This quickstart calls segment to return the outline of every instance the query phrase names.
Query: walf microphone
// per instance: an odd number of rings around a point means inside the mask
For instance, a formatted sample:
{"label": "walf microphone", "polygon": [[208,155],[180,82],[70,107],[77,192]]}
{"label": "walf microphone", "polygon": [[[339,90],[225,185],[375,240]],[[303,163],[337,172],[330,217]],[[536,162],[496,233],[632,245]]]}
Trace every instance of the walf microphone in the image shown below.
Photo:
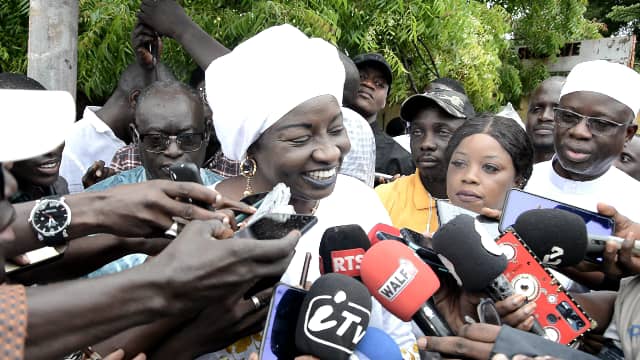
{"label": "walf microphone", "polygon": [[299,353],[312,355],[324,359],[330,359],[347,360],[353,353],[357,345],[365,336],[371,314],[371,296],[366,288],[359,282],[347,276],[339,274],[326,274],[317,279],[308,292],[302,304],[296,327],[295,343]]}
{"label": "walf microphone", "polygon": [[439,279],[432,270],[407,247],[398,241],[382,241],[371,247],[363,259],[361,267],[361,274],[363,282],[370,292],[386,309],[397,317],[404,321],[414,320],[425,334],[433,336],[446,336],[453,335],[452,331],[437,311],[434,305],[428,301],[440,286]]}
{"label": "walf microphone", "polygon": [[341,274],[359,279],[361,262],[364,255],[370,246],[369,238],[362,228],[358,225],[345,225],[328,228],[324,233],[319,246],[320,266],[320,270],[321,274],[330,273],[336,273]]}
{"label": "walf microphone", "polygon": [[[515,294],[512,284],[503,274],[507,267],[508,259],[495,241],[473,217],[464,214],[457,216],[438,230],[433,237],[433,246],[435,251],[439,253],[445,265],[451,266],[450,270],[452,274],[461,284],[466,291],[473,292],[485,291],[497,302]],[[546,333],[534,316],[534,325],[531,332],[546,338]]]}

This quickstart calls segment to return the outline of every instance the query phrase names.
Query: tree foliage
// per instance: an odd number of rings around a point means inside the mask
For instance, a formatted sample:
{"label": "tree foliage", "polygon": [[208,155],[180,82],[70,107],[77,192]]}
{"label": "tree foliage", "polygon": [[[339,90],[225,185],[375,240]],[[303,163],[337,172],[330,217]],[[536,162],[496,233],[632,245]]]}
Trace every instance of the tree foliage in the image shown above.
{"label": "tree foliage", "polygon": [[[448,76],[462,81],[476,107],[480,110],[494,109],[508,100],[515,103],[525,89],[522,75],[527,73],[521,66],[513,50],[511,36],[518,42],[526,43],[544,54],[554,54],[564,42],[583,38],[592,33],[592,24],[583,18],[585,0],[495,1],[453,0],[404,1],[400,0],[183,0],[182,4],[189,15],[211,35],[230,48],[267,27],[287,22],[297,26],[308,35],[321,37],[333,43],[352,56],[362,52],[381,52],[389,62],[395,74],[390,103],[399,103],[412,93],[421,92],[430,81],[439,76]],[[80,0],[78,72],[78,89],[98,104],[110,94],[118,80],[118,75],[134,58],[129,39],[140,0]],[[6,71],[25,71],[26,43],[28,20],[28,0],[3,0],[0,10],[0,66]],[[175,42],[167,40],[163,59],[183,81],[196,66]]]}

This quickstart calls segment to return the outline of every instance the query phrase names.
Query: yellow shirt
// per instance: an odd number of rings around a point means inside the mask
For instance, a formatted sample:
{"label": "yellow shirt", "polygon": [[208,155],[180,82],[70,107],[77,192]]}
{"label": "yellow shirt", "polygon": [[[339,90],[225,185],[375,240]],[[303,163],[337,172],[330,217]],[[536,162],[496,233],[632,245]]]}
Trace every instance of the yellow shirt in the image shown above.
{"label": "yellow shirt", "polygon": [[380,198],[384,206],[388,212],[392,221],[392,225],[398,228],[407,228],[422,233],[428,230],[431,233],[435,232],[439,226],[435,201],[424,187],[417,170],[414,174],[400,178],[390,183],[381,185],[375,188],[376,192]]}

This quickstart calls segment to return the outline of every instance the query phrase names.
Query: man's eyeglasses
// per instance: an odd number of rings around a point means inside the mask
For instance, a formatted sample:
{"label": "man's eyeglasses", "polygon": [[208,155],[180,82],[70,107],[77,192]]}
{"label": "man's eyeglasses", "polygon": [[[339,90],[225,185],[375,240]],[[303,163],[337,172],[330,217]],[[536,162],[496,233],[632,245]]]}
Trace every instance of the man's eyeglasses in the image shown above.
{"label": "man's eyeglasses", "polygon": [[193,152],[199,150],[202,146],[202,144],[205,139],[205,133],[185,133],[177,135],[155,134],[157,133],[149,134],[142,134],[138,133],[137,129],[134,129],[135,134],[145,150],[145,151],[153,153],[162,153],[168,149],[172,141],[175,141],[183,152]]}
{"label": "man's eyeglasses", "polygon": [[587,126],[593,135],[612,135],[622,126],[628,126],[628,124],[620,123],[600,118],[587,116],[574,112],[570,110],[558,107],[554,107],[556,125],[565,128],[571,128],[577,125],[584,119],[586,122]]}

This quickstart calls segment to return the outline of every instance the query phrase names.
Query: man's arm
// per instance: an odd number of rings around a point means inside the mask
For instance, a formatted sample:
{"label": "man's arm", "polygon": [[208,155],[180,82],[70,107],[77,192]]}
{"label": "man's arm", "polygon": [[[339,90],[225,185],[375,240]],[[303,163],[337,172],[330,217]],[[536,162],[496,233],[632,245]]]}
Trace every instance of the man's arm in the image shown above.
{"label": "man's arm", "polygon": [[71,281],[40,287],[27,288],[28,318],[26,353],[26,358],[43,359],[55,358],[82,348],[125,329],[152,321],[157,318],[173,313],[176,306],[169,301],[163,289],[162,278],[151,273],[148,267],[142,266],[115,276],[108,276],[97,279]]}
{"label": "man's arm", "polygon": [[214,59],[229,53],[228,49],[214,39],[201,28],[187,15],[182,7],[173,0],[156,0],[148,1],[146,0],[141,3],[140,11],[138,17],[140,21],[162,35],[170,37],[179,42],[204,71]]}
{"label": "man's arm", "polygon": [[212,310],[211,319],[218,319],[220,328],[225,329],[234,324],[221,320],[240,303],[251,309],[252,302],[241,299],[247,290],[260,278],[280,276],[287,268],[300,233],[295,231],[281,239],[266,241],[236,238],[225,241],[218,240],[229,228],[221,221],[194,221],[187,225],[176,239],[156,257],[136,268],[117,274],[94,279],[67,282],[28,289],[28,322],[26,352],[29,358],[53,358],[101,341],[131,327],[167,317],[180,316],[196,312],[210,304],[218,304]]}
{"label": "man's arm", "polygon": [[[244,203],[230,201],[222,197],[218,193],[199,184],[161,180],[154,180],[143,183],[118,186],[107,191],[73,194],[64,197],[71,210],[71,222],[68,228],[69,240],[97,233],[106,233],[129,237],[162,237],[165,230],[173,224],[173,217],[181,217],[185,219],[218,219],[229,218],[228,214],[210,211],[192,204],[175,200],[179,198],[188,198],[212,205],[216,209],[227,208],[252,213],[253,209]],[[10,258],[44,246],[36,237],[35,232],[27,220],[35,202],[15,204],[16,219],[12,225],[17,240],[2,242],[5,257]]]}

